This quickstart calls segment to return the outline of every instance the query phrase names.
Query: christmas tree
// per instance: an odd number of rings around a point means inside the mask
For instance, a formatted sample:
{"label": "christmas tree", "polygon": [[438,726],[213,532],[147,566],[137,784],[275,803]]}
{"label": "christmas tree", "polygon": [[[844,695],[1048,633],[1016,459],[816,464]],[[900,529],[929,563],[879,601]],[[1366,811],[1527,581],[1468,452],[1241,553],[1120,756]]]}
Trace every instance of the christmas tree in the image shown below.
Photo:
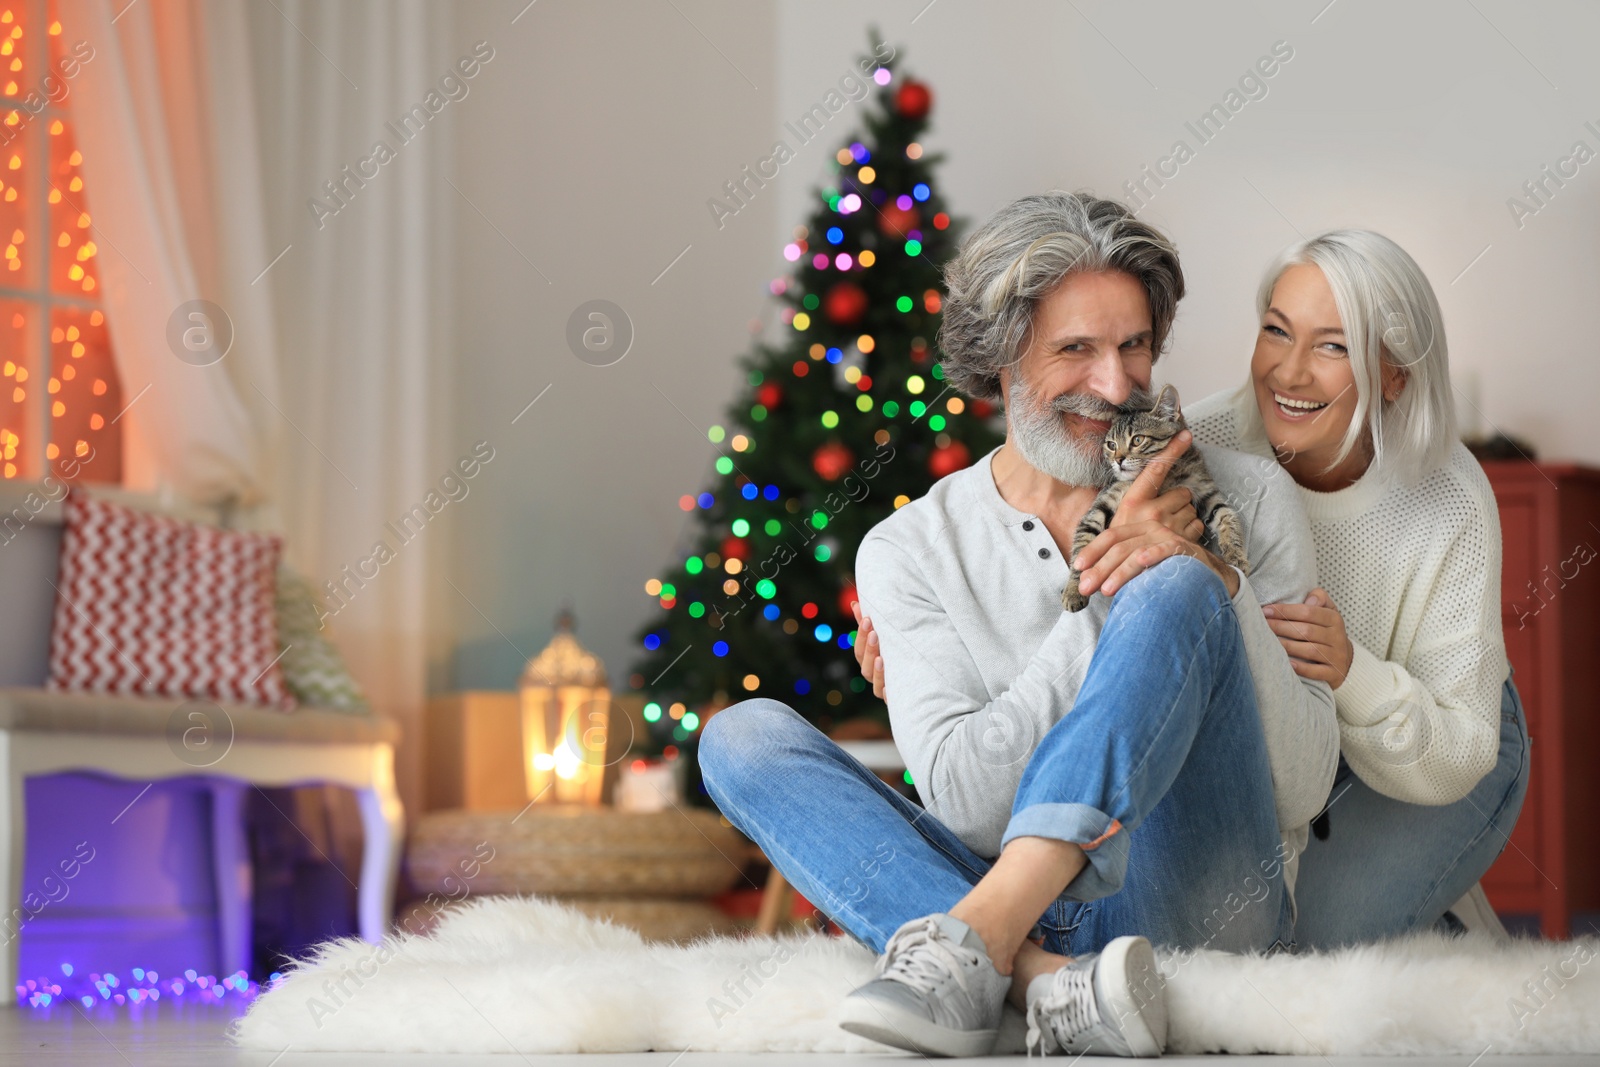
{"label": "christmas tree", "polygon": [[[864,63],[877,87],[865,104],[864,133],[850,136],[836,152],[813,214],[782,250],[794,273],[769,284],[783,305],[781,343],[759,343],[740,363],[746,385],[708,437],[722,450],[711,487],[678,502],[695,516],[691,550],[673,561],[670,573],[645,584],[657,604],[636,635],[644,650],[629,683],[645,694],[650,736],[640,749],[692,751],[706,714],[743,699],[762,695],[784,701],[824,731],[847,719],[870,715],[886,722],[886,710],[860,674],[851,649],[855,638],[853,565],[858,544],[876,523],[1000,443],[1004,427],[993,405],[960,397],[945,384],[934,350],[943,296],[940,267],[955,251],[959,233],[932,178],[941,156],[924,148],[933,98],[928,87],[870,58]],[[886,54],[873,33],[872,56]]]}

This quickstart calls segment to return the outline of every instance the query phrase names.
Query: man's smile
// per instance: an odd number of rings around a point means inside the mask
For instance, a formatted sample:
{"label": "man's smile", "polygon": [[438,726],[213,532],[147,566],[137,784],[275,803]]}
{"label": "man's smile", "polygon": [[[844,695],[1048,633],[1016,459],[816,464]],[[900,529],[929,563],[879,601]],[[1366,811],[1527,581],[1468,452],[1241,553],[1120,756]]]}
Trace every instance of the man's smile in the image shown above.
{"label": "man's smile", "polygon": [[1075,424],[1100,436],[1104,436],[1109,430],[1111,423],[1107,420],[1097,420],[1069,412],[1064,414]]}

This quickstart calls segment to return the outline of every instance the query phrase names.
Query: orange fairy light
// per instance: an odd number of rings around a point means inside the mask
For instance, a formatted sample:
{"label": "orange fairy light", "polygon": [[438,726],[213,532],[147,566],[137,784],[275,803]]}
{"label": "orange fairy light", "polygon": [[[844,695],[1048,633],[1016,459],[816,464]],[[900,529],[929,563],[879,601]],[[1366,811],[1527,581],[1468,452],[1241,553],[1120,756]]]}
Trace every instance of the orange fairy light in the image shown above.
{"label": "orange fairy light", "polygon": [[[64,96],[43,114],[12,104],[0,107],[0,126],[9,142],[0,160],[0,269],[5,289],[0,301],[0,417],[0,471],[5,477],[36,480],[49,473],[65,479],[120,483],[122,424],[115,419],[125,406],[103,310],[92,303],[98,298],[98,246],[91,227],[90,197],[82,170],[85,156],[75,142],[72,110],[76,96]],[[64,30],[51,5],[20,5],[0,0],[0,96],[14,97],[64,53]],[[34,141],[29,122],[40,123],[40,141]],[[40,391],[27,379],[30,372],[46,387]]]}

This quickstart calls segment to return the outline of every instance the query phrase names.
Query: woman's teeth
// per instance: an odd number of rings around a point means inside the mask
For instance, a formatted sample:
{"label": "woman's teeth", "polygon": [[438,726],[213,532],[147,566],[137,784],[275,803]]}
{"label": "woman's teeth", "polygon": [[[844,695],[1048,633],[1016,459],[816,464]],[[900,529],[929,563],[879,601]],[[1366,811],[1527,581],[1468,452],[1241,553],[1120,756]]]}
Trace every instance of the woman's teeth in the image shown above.
{"label": "woman's teeth", "polygon": [[1274,400],[1280,407],[1293,414],[1315,411],[1327,406],[1327,402],[1313,402],[1287,398],[1279,394],[1273,393]]}

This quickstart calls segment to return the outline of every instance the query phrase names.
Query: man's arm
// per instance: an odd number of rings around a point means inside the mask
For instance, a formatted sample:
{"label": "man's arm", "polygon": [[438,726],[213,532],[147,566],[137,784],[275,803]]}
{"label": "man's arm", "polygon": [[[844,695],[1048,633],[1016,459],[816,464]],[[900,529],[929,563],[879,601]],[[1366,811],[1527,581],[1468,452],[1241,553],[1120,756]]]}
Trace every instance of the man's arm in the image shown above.
{"label": "man's arm", "polygon": [[1327,683],[1298,676],[1260,609],[1262,604],[1287,601],[1299,604],[1318,583],[1315,545],[1292,479],[1273,461],[1238,453],[1214,459],[1208,449],[1208,465],[1245,524],[1251,572],[1232,598],[1252,675],[1273,776],[1280,829],[1286,832],[1305,826],[1325,805],[1338,767],[1340,739],[1334,695]]}
{"label": "man's arm", "polygon": [[1071,709],[1065,678],[1081,679],[1093,651],[1093,636],[1086,620],[1065,611],[1005,693],[991,701],[974,657],[984,655],[984,647],[968,647],[910,554],[885,538],[869,535],[858,549],[855,574],[862,610],[877,631],[885,672],[885,689],[893,735],[925,806],[980,855],[997,856],[1022,772],[1044,732]]}

